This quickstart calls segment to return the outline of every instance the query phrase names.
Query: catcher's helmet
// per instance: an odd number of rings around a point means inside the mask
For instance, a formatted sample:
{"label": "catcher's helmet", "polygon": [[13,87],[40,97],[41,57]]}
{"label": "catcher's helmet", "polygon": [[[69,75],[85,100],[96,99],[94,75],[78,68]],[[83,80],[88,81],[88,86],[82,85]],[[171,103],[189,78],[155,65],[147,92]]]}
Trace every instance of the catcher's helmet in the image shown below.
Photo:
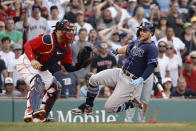
{"label": "catcher's helmet", "polygon": [[154,25],[152,23],[148,22],[142,22],[140,26],[138,27],[136,28],[138,28],[137,32],[136,36],[137,34],[137,37],[139,37],[139,33],[141,29],[151,31],[153,34],[154,36],[155,29]]}
{"label": "catcher's helmet", "polygon": [[57,28],[54,30],[61,30],[70,29],[76,31],[76,26],[67,20],[65,19],[61,19],[63,20],[58,21],[54,27]]}
{"label": "catcher's helmet", "polygon": [[[62,30],[64,33],[62,37],[63,41],[66,43],[72,43],[74,39],[76,32],[77,29],[75,25],[67,20],[63,19],[59,21],[58,21],[54,27],[55,27],[55,31],[60,30]],[[73,33],[69,34],[71,33],[67,33],[71,31]]]}

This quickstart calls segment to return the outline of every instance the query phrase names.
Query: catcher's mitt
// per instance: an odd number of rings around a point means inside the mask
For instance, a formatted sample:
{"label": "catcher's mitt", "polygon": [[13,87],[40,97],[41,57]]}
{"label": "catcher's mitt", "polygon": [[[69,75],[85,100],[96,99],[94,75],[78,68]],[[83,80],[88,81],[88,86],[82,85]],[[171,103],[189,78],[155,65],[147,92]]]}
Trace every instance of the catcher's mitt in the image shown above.
{"label": "catcher's mitt", "polygon": [[80,65],[81,68],[85,68],[86,67],[90,64],[91,64],[93,57],[93,51],[91,47],[87,46],[86,46],[82,48],[81,48],[78,54],[77,59],[78,63],[76,64]]}

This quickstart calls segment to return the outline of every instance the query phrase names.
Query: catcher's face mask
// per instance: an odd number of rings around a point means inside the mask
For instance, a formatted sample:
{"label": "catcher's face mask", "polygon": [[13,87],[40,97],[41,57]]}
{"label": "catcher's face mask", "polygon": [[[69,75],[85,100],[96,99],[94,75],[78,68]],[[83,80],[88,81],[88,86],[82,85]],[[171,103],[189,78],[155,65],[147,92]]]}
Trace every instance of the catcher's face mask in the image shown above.
{"label": "catcher's face mask", "polygon": [[76,32],[77,29],[75,25],[69,22],[67,22],[64,26],[64,28],[62,30],[63,34],[62,38],[65,43],[71,44],[73,42]]}

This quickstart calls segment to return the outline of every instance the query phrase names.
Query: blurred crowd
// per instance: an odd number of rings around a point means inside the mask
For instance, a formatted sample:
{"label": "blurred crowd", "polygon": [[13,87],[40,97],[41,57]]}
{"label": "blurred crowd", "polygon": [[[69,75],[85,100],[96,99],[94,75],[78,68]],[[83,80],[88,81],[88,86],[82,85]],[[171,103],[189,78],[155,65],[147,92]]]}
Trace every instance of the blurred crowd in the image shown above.
{"label": "blurred crowd", "polygon": [[[61,97],[66,98],[74,97],[76,98],[85,97],[87,92],[88,80],[92,73],[97,73],[105,69],[122,67],[126,59],[124,55],[120,55],[114,56],[111,51],[126,45],[137,39],[136,34],[137,28],[142,22],[149,21],[155,25],[155,34],[152,38],[158,49],[158,59],[162,81],[162,85],[164,89],[163,93],[160,93],[155,84],[152,91],[152,97],[166,99],[174,97],[185,98],[194,98],[196,95],[196,0],[1,0],[0,7],[0,93],[0,97],[24,97],[29,89],[16,70],[16,61],[24,51],[23,48],[25,43],[43,33],[52,33],[57,22],[61,19],[66,19],[75,24],[77,28],[77,32],[71,48],[73,62],[76,63],[79,50],[86,45],[93,47],[94,57],[91,65],[84,69],[71,73],[67,72],[64,66],[56,65],[51,71],[58,81],[62,84]],[[109,97],[114,89],[103,85],[99,89],[98,97]]]}

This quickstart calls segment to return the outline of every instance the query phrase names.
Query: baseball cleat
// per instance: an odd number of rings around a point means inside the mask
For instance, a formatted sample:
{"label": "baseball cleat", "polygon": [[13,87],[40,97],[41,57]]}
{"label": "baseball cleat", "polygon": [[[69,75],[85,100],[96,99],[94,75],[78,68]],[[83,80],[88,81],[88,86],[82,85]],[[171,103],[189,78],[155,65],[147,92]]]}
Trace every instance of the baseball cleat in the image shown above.
{"label": "baseball cleat", "polygon": [[93,111],[91,106],[90,105],[86,105],[85,109],[84,110],[84,114],[90,115],[93,114]]}
{"label": "baseball cleat", "polygon": [[57,121],[53,118],[46,118],[44,122],[55,122]]}
{"label": "baseball cleat", "polygon": [[33,114],[28,114],[30,115],[25,115],[24,117],[24,121],[27,122],[31,122],[33,118],[32,115]]}
{"label": "baseball cleat", "polygon": [[82,110],[83,109],[75,108],[73,109],[71,109],[71,113],[76,115],[80,115],[84,113]]}
{"label": "baseball cleat", "polygon": [[88,105],[84,105],[86,106],[83,108],[75,108],[71,110],[71,113],[77,115],[85,114],[90,115],[93,113],[92,107]]}
{"label": "baseball cleat", "polygon": [[37,123],[50,122],[56,122],[56,120],[52,118],[47,118],[41,119],[37,118],[33,118],[32,122]]}
{"label": "baseball cleat", "polygon": [[133,107],[137,107],[141,109],[143,109],[143,105],[138,99],[134,98],[132,101],[133,105]]}
{"label": "baseball cleat", "polygon": [[34,117],[32,118],[41,118],[45,116],[46,112],[46,111],[42,109],[38,109],[40,110],[34,111],[32,116]]}

